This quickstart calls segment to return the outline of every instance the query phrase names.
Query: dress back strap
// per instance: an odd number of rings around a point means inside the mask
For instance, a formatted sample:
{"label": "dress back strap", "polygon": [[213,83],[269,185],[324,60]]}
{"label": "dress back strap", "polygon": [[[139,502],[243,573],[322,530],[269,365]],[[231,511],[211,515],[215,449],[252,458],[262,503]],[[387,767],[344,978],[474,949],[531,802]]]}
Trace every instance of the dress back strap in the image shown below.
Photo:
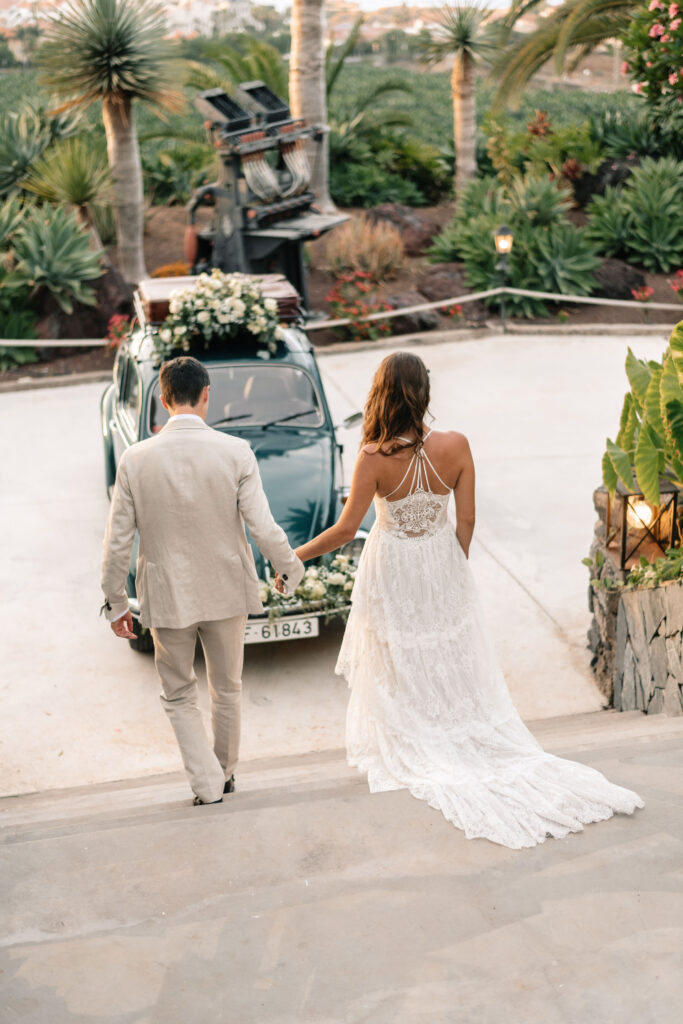
{"label": "dress back strap", "polygon": [[[441,478],[427,454],[424,448],[424,443],[432,433],[431,429],[420,443],[418,442],[408,464],[406,472],[396,487],[384,497],[385,501],[399,490],[412,472],[412,476],[407,496],[418,490],[432,493],[429,483],[429,479],[425,462],[448,493],[450,489]],[[412,440],[398,435],[397,439],[411,444]]]}

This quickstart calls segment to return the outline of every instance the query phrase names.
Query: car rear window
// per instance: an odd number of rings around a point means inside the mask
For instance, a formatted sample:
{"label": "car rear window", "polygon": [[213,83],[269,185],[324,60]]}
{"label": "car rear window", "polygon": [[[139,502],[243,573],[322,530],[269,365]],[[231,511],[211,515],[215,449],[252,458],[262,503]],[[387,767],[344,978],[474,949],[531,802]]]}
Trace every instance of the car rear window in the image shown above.
{"label": "car rear window", "polygon": [[[219,423],[228,429],[233,422],[236,427],[258,425],[282,419],[293,426],[321,426],[324,420],[319,395],[311,378],[303,371],[291,366],[260,364],[242,364],[237,366],[208,367],[211,386],[207,422],[211,425]],[[152,434],[159,432],[168,420],[168,413],[161,404],[158,380],[152,391],[149,406],[149,429]]]}

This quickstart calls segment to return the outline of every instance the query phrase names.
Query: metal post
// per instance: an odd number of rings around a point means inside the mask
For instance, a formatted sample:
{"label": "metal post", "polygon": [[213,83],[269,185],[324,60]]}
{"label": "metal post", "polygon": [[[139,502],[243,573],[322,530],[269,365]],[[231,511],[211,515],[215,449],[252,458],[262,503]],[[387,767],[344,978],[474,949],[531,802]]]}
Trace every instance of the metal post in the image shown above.
{"label": "metal post", "polygon": [[503,253],[496,268],[500,271],[500,278],[502,291],[500,297],[500,312],[501,328],[503,333],[506,333],[505,319],[505,291],[507,263],[507,256]]}

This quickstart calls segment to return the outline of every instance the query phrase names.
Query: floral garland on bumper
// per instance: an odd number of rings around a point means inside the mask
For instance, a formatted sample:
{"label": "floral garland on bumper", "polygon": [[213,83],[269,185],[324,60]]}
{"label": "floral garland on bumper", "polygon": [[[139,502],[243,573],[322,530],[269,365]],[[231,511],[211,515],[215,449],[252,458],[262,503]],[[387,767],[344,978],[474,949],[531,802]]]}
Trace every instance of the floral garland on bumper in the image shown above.
{"label": "floral garland on bumper", "polygon": [[227,274],[215,268],[210,274],[201,274],[191,286],[172,292],[169,301],[169,313],[157,333],[154,344],[161,358],[169,358],[180,350],[187,353],[198,348],[208,349],[217,343],[239,336],[249,340],[267,355],[276,354],[282,331],[277,300],[266,298],[254,279],[239,273]]}
{"label": "floral garland on bumper", "polygon": [[327,563],[307,568],[303,578],[292,595],[280,594],[271,583],[260,581],[260,599],[268,611],[269,619],[277,618],[288,612],[321,612],[328,618],[339,616],[345,618],[348,614],[358,564],[348,556],[340,554]]}

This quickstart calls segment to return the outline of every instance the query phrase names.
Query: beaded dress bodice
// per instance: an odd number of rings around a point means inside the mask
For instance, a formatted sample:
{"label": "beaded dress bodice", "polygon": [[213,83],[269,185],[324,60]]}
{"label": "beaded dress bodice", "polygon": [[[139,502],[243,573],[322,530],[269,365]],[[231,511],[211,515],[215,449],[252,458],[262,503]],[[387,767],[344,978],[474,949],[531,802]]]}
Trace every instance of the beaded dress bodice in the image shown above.
{"label": "beaded dress bodice", "polygon": [[[447,523],[447,513],[450,491],[442,493],[432,491],[429,485],[428,467],[443,487],[448,488],[437,472],[424,448],[424,443],[430,435],[431,430],[416,447],[403,478],[394,490],[384,497],[376,496],[375,501],[376,516],[378,527],[404,539],[416,538],[434,534]],[[409,492],[401,498],[392,499],[392,495],[399,491],[410,478]],[[399,436],[398,440],[411,442],[407,439]]]}

